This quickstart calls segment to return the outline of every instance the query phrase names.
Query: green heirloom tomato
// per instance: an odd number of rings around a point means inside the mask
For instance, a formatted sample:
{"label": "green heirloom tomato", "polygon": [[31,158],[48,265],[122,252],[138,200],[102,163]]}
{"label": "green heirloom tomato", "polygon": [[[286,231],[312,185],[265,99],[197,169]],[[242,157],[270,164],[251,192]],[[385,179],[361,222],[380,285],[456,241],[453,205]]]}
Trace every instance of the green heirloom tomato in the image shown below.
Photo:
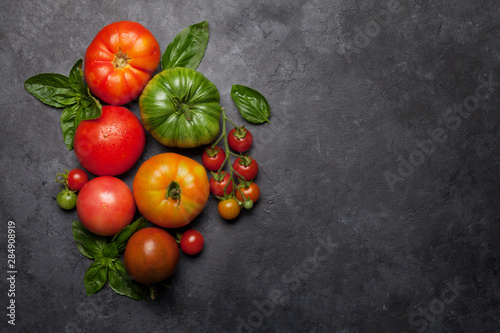
{"label": "green heirloom tomato", "polygon": [[171,147],[189,148],[211,143],[219,133],[219,123],[221,114],[220,97],[216,86],[196,70],[182,67],[177,67],[164,70],[153,77],[146,86],[139,99],[140,112],[142,121],[148,132],[163,145]]}

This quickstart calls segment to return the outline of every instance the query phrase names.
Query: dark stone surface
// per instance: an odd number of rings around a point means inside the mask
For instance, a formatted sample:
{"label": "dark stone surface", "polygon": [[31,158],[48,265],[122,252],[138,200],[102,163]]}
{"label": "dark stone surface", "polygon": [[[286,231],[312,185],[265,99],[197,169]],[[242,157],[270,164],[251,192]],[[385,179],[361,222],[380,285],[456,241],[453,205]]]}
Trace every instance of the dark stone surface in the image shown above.
{"label": "dark stone surface", "polygon": [[[1,129],[0,214],[2,276],[1,283],[2,332],[233,332],[240,330],[259,332],[500,332],[499,311],[500,230],[498,202],[500,189],[499,164],[500,47],[499,2],[494,0],[433,2],[407,1],[238,1],[19,1],[3,2],[0,14],[1,59],[0,80]],[[257,180],[262,190],[261,201],[232,224],[219,219],[213,197],[202,214],[190,225],[205,235],[206,247],[196,259],[182,254],[180,268],[155,301],[139,302],[117,295],[107,287],[91,297],[86,297],[82,279],[90,261],[77,252],[71,231],[71,221],[76,219],[76,212],[62,212],[54,202],[59,188],[53,180],[57,171],[80,166],[73,152],[66,151],[59,128],[60,110],[45,106],[24,90],[23,81],[36,74],[51,72],[66,75],[98,31],[110,22],[127,19],[143,23],[157,38],[163,51],[180,29],[208,19],[212,36],[199,70],[219,87],[222,104],[235,122],[243,122],[229,96],[232,83],[248,85],[264,93],[272,108],[271,125],[248,125],[256,137],[252,153],[262,168]],[[8,297],[7,221],[15,221],[16,268],[15,298]],[[158,153],[175,150],[162,147],[148,134],[146,151],[136,166],[120,178],[130,185],[140,163]],[[16,327],[7,323],[9,299],[15,299]],[[177,151],[200,161],[201,149]],[[136,101],[127,105],[137,116],[140,112]]]}

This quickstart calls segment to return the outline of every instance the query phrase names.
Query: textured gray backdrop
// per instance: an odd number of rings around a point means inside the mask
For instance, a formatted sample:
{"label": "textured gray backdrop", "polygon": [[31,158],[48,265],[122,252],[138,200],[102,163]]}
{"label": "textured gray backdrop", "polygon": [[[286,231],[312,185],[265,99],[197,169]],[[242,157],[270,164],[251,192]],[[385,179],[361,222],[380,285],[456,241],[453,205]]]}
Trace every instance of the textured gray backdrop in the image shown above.
{"label": "textured gray backdrop", "polygon": [[[394,0],[372,1],[118,1],[21,0],[3,2],[0,14],[0,118],[0,233],[1,328],[9,332],[320,332],[500,332],[499,302],[500,238],[499,204],[500,4],[497,0],[471,1],[434,1]],[[181,256],[180,268],[155,301],[139,302],[117,295],[107,287],[91,297],[86,297],[82,280],[90,261],[78,253],[70,230],[77,213],[60,211],[54,199],[59,189],[53,178],[58,171],[79,166],[76,157],[64,147],[59,125],[60,110],[45,106],[24,90],[23,83],[29,76],[50,72],[67,75],[97,32],[106,25],[117,20],[137,20],[153,32],[163,51],[180,29],[207,19],[210,24],[210,42],[199,70],[219,87],[222,103],[232,120],[244,124],[230,97],[231,84],[249,85],[265,94],[272,108],[271,125],[248,125],[256,140],[251,152],[262,168],[257,180],[263,193],[259,203],[231,224],[220,219],[216,210],[216,199],[211,198],[203,214],[190,225],[204,234],[206,245],[199,257]],[[148,134],[146,150],[134,169],[119,177],[130,185],[139,165],[149,157],[165,151],[177,151],[200,161],[202,149],[176,150],[162,147]],[[16,270],[15,297],[9,297],[7,221],[15,221]],[[9,303],[15,299],[15,326],[8,324]],[[138,116],[137,101],[126,105]]]}

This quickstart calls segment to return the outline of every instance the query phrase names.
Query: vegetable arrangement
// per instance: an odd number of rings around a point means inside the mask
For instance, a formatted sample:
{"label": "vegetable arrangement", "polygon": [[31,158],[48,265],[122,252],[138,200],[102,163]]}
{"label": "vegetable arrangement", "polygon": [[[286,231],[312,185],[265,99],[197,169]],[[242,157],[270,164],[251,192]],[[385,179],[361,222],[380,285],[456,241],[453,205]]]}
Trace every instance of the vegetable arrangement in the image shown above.
{"label": "vegetable arrangement", "polygon": [[[207,48],[209,33],[207,20],[181,30],[161,56],[159,44],[150,31],[137,22],[121,21],[109,24],[99,31],[86,50],[85,57],[75,63],[68,76],[52,73],[39,74],[24,81],[26,90],[47,105],[63,109],[60,124],[66,148],[74,152],[83,169],[78,168],[56,174],[56,181],[62,185],[56,201],[62,210],[75,209],[79,220],[72,223],[73,237],[80,253],[92,261],[84,277],[86,294],[91,295],[104,287],[106,283],[117,293],[137,300],[155,296],[155,285],[164,281],[174,274],[179,265],[180,251],[188,255],[198,255],[204,247],[204,238],[200,232],[192,229],[172,236],[171,229],[185,227],[201,213],[212,195],[218,200],[217,211],[224,220],[232,220],[239,216],[242,208],[251,209],[260,197],[260,189],[254,181],[259,169],[257,162],[248,154],[253,144],[253,135],[245,125],[238,126],[229,119],[220,103],[219,89],[197,70]],[[253,124],[269,123],[270,107],[264,96],[252,88],[236,84],[231,87],[231,97],[243,118]],[[132,189],[118,177],[131,169],[143,154],[146,142],[146,132],[166,147],[190,148],[205,145],[200,163],[178,153],[167,152],[152,156],[140,166],[133,180]],[[124,106],[135,100],[139,103],[140,119]],[[132,223],[137,211],[143,216]]]}

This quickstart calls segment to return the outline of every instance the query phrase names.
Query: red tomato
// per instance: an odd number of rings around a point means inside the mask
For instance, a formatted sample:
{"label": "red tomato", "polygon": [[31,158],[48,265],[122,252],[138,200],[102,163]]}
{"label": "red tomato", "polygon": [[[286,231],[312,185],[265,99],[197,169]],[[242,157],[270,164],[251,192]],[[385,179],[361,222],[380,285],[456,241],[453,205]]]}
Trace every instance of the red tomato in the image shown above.
{"label": "red tomato", "polygon": [[67,180],[68,188],[73,191],[79,191],[89,180],[89,178],[87,174],[83,170],[79,169],[73,169],[68,172]]}
{"label": "red tomato", "polygon": [[202,163],[205,167],[206,168],[211,171],[218,171],[222,165],[226,157],[226,155],[223,149],[222,149],[218,146],[213,146],[205,149],[202,155]]}
{"label": "red tomato", "polygon": [[253,179],[257,176],[258,172],[258,166],[257,162],[253,158],[246,156],[242,158],[238,157],[233,163],[233,168],[237,174],[245,178],[245,180],[251,180]]}
{"label": "red tomato", "polygon": [[161,227],[168,228],[175,228],[187,225],[203,210],[209,197],[209,183],[206,170],[201,164],[185,156],[174,153],[163,153],[151,157],[141,165],[135,176],[133,183],[133,193],[139,210],[143,216],[151,222]]}
{"label": "red tomato", "polygon": [[204,245],[204,240],[203,236],[199,231],[193,230],[186,230],[182,235],[180,242],[180,246],[183,252],[190,255],[194,255],[200,253]]}
{"label": "red tomato", "polygon": [[246,151],[250,149],[253,143],[253,136],[250,131],[249,131],[243,126],[237,127],[231,130],[228,135],[228,143],[231,149],[241,153]]}
{"label": "red tomato", "polygon": [[123,107],[107,105],[102,107],[102,114],[99,118],[92,120],[85,120],[80,123],[75,132],[74,141],[74,148],[76,156],[84,168],[95,175],[104,176],[113,176],[121,174],[129,170],[136,162],[143,152],[145,146],[146,138],[145,131],[139,119],[130,111]]}
{"label": "red tomato", "polygon": [[174,238],[167,232],[161,228],[153,227],[148,227],[135,232],[128,241],[126,247],[124,254],[124,263],[126,271],[135,281],[145,284],[150,284],[162,281],[172,276],[177,268],[179,260],[179,250],[178,245]]}
{"label": "red tomato", "polygon": [[86,51],[84,62],[84,74],[85,80],[93,94],[106,103],[114,105],[123,105],[133,100],[139,96],[157,68],[159,64],[161,56],[159,44],[150,31],[137,22],[125,21],[119,21],[108,25],[98,32]]}
{"label": "red tomato", "polygon": [[224,171],[219,172],[221,173],[214,173],[210,179],[209,183],[210,187],[210,191],[213,195],[221,197],[225,196],[224,195],[224,188],[226,188],[226,193],[229,194],[231,193],[233,189],[233,185],[231,181],[230,180],[230,174]]}
{"label": "red tomato", "polygon": [[255,203],[259,198],[260,196],[260,189],[256,183],[252,182],[246,187],[242,187],[238,188],[235,192],[236,196],[237,199],[241,201],[250,200]]}
{"label": "red tomato", "polygon": [[128,186],[121,180],[117,178],[108,176],[102,176],[93,179],[83,186],[78,195],[76,204],[77,212],[80,221],[90,232],[103,236],[111,236],[116,234],[123,228],[131,223],[137,210],[132,192]]}
{"label": "red tomato", "polygon": [[218,211],[221,217],[227,220],[231,220],[235,218],[239,215],[241,208],[238,203],[234,198],[228,198],[230,199],[223,200],[218,203]]}

